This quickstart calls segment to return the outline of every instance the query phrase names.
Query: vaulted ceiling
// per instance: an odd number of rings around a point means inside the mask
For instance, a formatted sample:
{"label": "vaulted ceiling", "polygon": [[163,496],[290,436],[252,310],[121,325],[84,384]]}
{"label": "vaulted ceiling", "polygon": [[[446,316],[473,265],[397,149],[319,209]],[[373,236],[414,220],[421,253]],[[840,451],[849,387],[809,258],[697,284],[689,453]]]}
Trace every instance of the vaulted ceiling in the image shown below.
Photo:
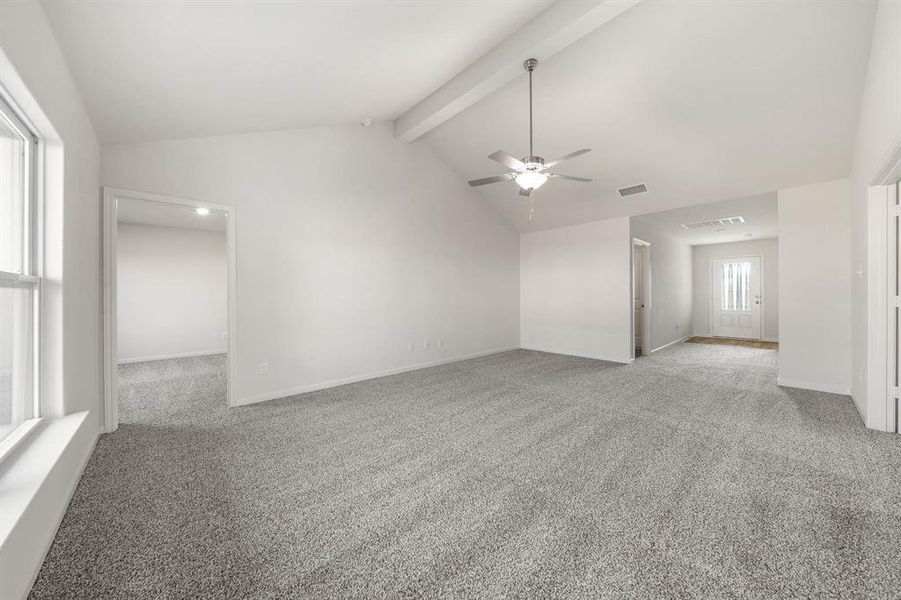
{"label": "vaulted ceiling", "polygon": [[[604,0],[624,7],[591,28],[575,20],[577,32],[551,50],[535,44],[541,62],[535,74],[535,151],[549,159],[586,146],[594,151],[560,166],[558,172],[594,178],[590,184],[553,180],[537,191],[534,221],[512,181],[479,188],[475,192],[518,229],[526,231],[769,193],[777,189],[848,176],[876,5],[854,0],[716,1],[671,2]],[[400,118],[491,53],[517,67],[531,52],[523,33],[542,28],[560,6],[548,1],[281,2],[124,2],[44,0],[44,4],[103,143],[115,143],[306,127]],[[499,148],[521,158],[528,153],[527,77],[517,71],[475,99],[427,127],[420,139],[466,181],[504,171],[485,156]],[[621,199],[617,188],[646,182],[649,194]],[[499,52],[513,39],[515,51]]]}
{"label": "vaulted ceiling", "polygon": [[44,5],[102,142],[113,143],[182,138],[360,122],[366,118],[391,121],[549,6],[551,0],[504,0],[499,2],[445,1],[390,2],[377,0],[263,2],[230,0],[212,2],[192,0],[115,1],[103,0],[44,0]]}
{"label": "vaulted ceiling", "polygon": [[[788,187],[848,176],[874,19],[874,3],[835,1],[807,2],[643,2],[541,63],[535,73],[535,152],[549,159],[586,146],[594,150],[553,170],[596,180],[590,184],[551,180],[536,192],[534,221],[512,181],[477,188],[479,194],[521,230],[534,230],[761,194]],[[427,134],[424,141],[466,180],[503,172],[504,168],[485,157],[500,148],[520,158],[528,154],[528,87],[526,74]],[[646,195],[619,198],[617,188],[645,182],[650,190]]]}

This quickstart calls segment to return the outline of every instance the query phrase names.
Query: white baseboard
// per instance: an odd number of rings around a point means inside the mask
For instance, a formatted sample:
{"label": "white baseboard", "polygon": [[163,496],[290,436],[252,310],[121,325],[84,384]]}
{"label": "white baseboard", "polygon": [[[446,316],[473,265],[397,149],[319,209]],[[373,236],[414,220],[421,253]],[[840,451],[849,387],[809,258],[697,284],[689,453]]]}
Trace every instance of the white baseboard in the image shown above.
{"label": "white baseboard", "polygon": [[822,392],[846,395],[850,396],[851,391],[850,387],[833,384],[828,384],[817,382],[812,382],[795,380],[778,377],[777,382],[778,386],[803,389]]}
{"label": "white baseboard", "polygon": [[557,348],[533,346],[522,346],[522,349],[544,352],[548,353],[579,357],[618,363],[621,364],[629,364],[634,362],[634,358],[611,357],[613,356],[592,353],[576,352],[568,350]]}
{"label": "white baseboard", "polygon": [[225,349],[221,350],[202,351],[183,353],[132,358],[119,360],[117,364],[130,364],[134,363],[184,358],[208,356],[222,354],[226,354],[228,350]]}
{"label": "white baseboard", "polygon": [[670,342],[659,347],[651,350],[648,354],[652,354],[660,351],[689,339],[694,335],[688,335]]}
{"label": "white baseboard", "polygon": [[90,411],[47,420],[28,442],[11,457],[12,464],[3,475],[17,482],[16,486],[2,491],[4,502],[12,514],[2,528],[2,539],[0,545],[0,578],[4,583],[0,590],[0,600],[19,600],[27,597],[53,541],[98,439],[97,426],[91,422],[96,418]]}
{"label": "white baseboard", "polygon": [[762,340],[762,341],[774,343],[779,343],[779,339],[777,338],[772,338],[764,337]]}
{"label": "white baseboard", "polygon": [[500,353],[519,349],[519,346],[510,346],[471,354],[395,368],[361,375],[342,378],[260,394],[237,399],[233,406],[243,406],[297,395],[321,390],[348,384],[422,369]]}

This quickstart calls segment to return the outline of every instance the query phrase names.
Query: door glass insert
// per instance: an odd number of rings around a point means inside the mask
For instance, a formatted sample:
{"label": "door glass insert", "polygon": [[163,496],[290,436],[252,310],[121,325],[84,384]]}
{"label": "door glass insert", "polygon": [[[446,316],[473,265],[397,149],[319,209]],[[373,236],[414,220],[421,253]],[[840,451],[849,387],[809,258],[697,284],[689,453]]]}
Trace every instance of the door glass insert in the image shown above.
{"label": "door glass insert", "polygon": [[721,275],[722,283],[721,310],[728,311],[743,311],[747,312],[751,310],[750,295],[750,282],[751,262],[734,262],[722,264]]}

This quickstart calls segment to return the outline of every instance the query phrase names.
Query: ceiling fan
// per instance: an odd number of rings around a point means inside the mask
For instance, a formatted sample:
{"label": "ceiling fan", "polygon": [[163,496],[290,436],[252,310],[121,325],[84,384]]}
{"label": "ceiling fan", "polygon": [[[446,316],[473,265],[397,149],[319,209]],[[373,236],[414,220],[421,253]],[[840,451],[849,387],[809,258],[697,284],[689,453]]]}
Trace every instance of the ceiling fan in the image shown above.
{"label": "ceiling fan", "polygon": [[548,161],[541,157],[534,154],[533,148],[532,105],[532,74],[538,63],[537,59],[531,58],[525,61],[524,66],[529,75],[529,156],[519,159],[501,150],[496,151],[487,157],[513,170],[509,173],[468,181],[469,185],[474,187],[504,181],[514,180],[520,187],[519,194],[531,198],[533,192],[544,184],[548,178],[566,179],[581,182],[591,182],[592,179],[554,173],[546,170],[564,161],[581,155],[591,151],[590,149],[581,149],[556,159]]}

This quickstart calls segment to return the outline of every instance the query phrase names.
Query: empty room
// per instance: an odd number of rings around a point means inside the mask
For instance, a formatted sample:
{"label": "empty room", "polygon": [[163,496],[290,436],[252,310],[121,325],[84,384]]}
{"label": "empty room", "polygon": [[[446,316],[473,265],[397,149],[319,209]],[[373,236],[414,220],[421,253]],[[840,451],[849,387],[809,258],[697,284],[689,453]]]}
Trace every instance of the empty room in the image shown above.
{"label": "empty room", "polygon": [[113,398],[110,408],[115,410],[116,424],[166,424],[176,420],[179,414],[208,412],[226,408],[228,336],[227,304],[227,214],[207,207],[193,207],[146,199],[118,198],[116,204],[116,235],[107,241],[115,258],[109,265],[115,268],[116,377],[107,390]]}
{"label": "empty room", "polygon": [[891,598],[901,596],[901,207],[901,0],[442,0],[220,0],[0,0],[0,600],[87,598]]}

